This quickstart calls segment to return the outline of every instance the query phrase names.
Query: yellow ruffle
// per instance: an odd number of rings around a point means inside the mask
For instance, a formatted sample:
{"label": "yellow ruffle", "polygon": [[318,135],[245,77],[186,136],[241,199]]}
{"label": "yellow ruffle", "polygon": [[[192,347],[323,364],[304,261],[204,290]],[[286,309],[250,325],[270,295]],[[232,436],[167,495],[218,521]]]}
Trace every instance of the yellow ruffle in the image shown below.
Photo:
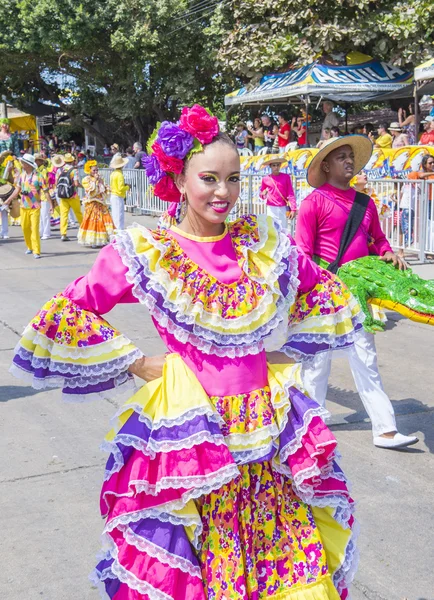
{"label": "yellow ruffle", "polygon": [[[229,284],[224,284],[208,273],[187,256],[169,230],[150,231],[142,227],[135,227],[117,235],[116,246],[124,262],[129,268],[137,296],[144,304],[149,304],[147,293],[143,291],[143,282],[149,280],[149,288],[158,290],[164,297],[165,302],[178,316],[180,320],[195,324],[202,328],[217,334],[247,336],[270,321],[279,314],[286,315],[295,298],[298,285],[296,275],[289,283],[287,297],[283,298],[278,283],[278,276],[285,267],[281,258],[289,255],[290,263],[289,268],[296,270],[298,250],[276,230],[271,219],[253,217],[239,220],[228,227],[242,272],[239,281]],[[143,272],[135,274],[136,262],[131,257],[138,257],[144,268]]]}

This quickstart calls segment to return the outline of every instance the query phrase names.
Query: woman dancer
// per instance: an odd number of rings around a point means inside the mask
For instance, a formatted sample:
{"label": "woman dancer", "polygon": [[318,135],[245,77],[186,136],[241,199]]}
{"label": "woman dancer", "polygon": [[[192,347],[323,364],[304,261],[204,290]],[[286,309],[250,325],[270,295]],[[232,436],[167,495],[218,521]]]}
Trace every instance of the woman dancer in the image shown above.
{"label": "woman dancer", "polygon": [[[47,303],[27,328],[17,350],[12,371],[29,377],[36,387],[61,385],[68,398],[119,391],[136,375],[148,382],[118,412],[105,442],[109,455],[101,497],[101,511],[106,517],[104,554],[95,571],[95,581],[105,597],[114,600],[170,599],[179,600],[231,599],[236,600],[345,600],[355,568],[353,503],[343,473],[336,463],[336,440],[323,422],[324,411],[301,391],[300,365],[287,360],[279,365],[267,351],[279,350],[300,358],[329,348],[350,346],[360,326],[359,308],[343,283],[305,258],[284,229],[267,217],[248,215],[226,226],[225,221],[240,191],[240,163],[235,145],[218,129],[218,121],[202,107],[183,108],[179,124],[163,122],[151,140],[145,167],[158,196],[166,201],[182,201],[181,224],[152,231],[140,225],[118,233],[113,243],[102,250],[92,270]],[[147,306],[170,354],[149,358],[100,316],[119,303],[136,302]]]}
{"label": "woman dancer", "polygon": [[97,161],[92,160],[85,163],[84,170],[87,175],[81,182],[85,191],[85,196],[83,200],[85,207],[84,216],[77,237],[79,244],[95,248],[104,246],[108,244],[111,236],[114,232],[114,224],[107,206],[107,200],[109,192],[109,188],[105,183],[99,174]]}

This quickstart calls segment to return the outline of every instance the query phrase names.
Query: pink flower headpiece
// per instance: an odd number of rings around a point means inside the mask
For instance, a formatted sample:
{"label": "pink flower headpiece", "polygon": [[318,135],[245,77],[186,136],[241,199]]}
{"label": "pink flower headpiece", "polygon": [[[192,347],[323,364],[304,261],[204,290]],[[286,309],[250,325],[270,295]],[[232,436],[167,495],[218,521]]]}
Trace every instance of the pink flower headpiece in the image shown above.
{"label": "pink flower headpiece", "polygon": [[154,192],[160,199],[171,202],[180,202],[181,195],[174,181],[174,175],[182,173],[185,160],[189,158],[193,153],[202,151],[204,145],[209,144],[219,133],[218,119],[210,114],[206,109],[196,103],[191,107],[183,107],[179,122],[175,123],[167,121],[157,125],[148,143],[147,149],[148,153],[142,160],[143,166],[150,182],[154,187]]}

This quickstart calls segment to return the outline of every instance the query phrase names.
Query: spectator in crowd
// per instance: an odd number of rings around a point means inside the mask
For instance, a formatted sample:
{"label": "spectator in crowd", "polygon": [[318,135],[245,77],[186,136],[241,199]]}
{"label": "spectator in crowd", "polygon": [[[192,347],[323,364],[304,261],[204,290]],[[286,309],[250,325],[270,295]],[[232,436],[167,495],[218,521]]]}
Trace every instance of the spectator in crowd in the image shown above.
{"label": "spectator in crowd", "polygon": [[393,140],[391,135],[387,131],[387,126],[385,123],[381,123],[378,127],[377,131],[378,135],[377,139],[375,141],[374,145],[376,148],[387,149],[391,149]]}
{"label": "spectator in crowd", "polygon": [[403,108],[399,108],[398,113],[398,120],[399,124],[402,128],[404,133],[407,135],[408,139],[409,145],[413,145],[417,144],[416,127],[413,103],[410,103],[408,107],[408,114]]}
{"label": "spectator in crowd", "polygon": [[371,123],[366,123],[363,127],[363,135],[364,135],[368,137],[372,136],[375,128],[373,127],[375,126]]}
{"label": "spectator in crowd", "polygon": [[[415,180],[434,180],[434,156],[430,154],[425,154],[422,158],[420,170],[413,172],[408,175],[408,179]],[[433,250],[434,246],[434,218],[433,220],[434,212],[433,208],[434,196],[434,183],[428,186],[428,206],[427,210],[428,222],[428,229],[427,233],[428,239],[428,247]],[[433,260],[434,256],[433,254],[427,254],[428,259]]]}
{"label": "spectator in crowd", "polygon": [[427,116],[421,123],[424,125],[424,132],[421,137],[419,141],[419,145],[426,145],[430,146],[434,145],[434,117]]}
{"label": "spectator in crowd", "polygon": [[363,135],[364,131],[364,127],[360,124],[358,124],[354,126],[351,131],[351,134],[356,135]]}
{"label": "spectator in crowd", "polygon": [[85,153],[81,152],[79,152],[77,156],[77,166],[80,168],[85,166],[87,159]]}
{"label": "spectator in crowd", "polygon": [[143,150],[143,146],[142,146],[141,142],[135,142],[133,146],[133,149],[135,161],[134,168],[137,169],[143,169],[142,160],[143,156],[146,154]]}
{"label": "spectator in crowd", "polygon": [[278,116],[279,129],[278,132],[278,145],[280,150],[284,149],[290,141],[291,126],[288,121],[288,117],[285,112],[281,112]]}
{"label": "spectator in crowd", "polygon": [[389,130],[393,138],[392,143],[392,148],[398,148],[403,147],[409,145],[408,137],[403,131],[401,127],[398,122],[392,122],[389,128]]}
{"label": "spectator in crowd", "polygon": [[110,150],[110,154],[113,156],[120,155],[120,148],[118,144],[116,143],[115,143],[111,145]]}
{"label": "spectator in crowd", "polygon": [[273,132],[275,124],[271,119],[269,115],[263,114],[261,118],[262,126],[264,133],[264,142],[266,147],[271,151],[273,147],[274,139],[275,141],[276,136]]}
{"label": "spectator in crowd", "polygon": [[109,157],[110,155],[110,149],[107,144],[104,144],[103,151],[103,156],[105,157]]}
{"label": "spectator in crowd", "polygon": [[247,147],[248,137],[248,132],[246,126],[243,122],[239,122],[236,127],[235,139],[235,143],[238,150],[242,149]]}
{"label": "spectator in crowd", "polygon": [[133,149],[130,145],[126,150],[126,158],[128,159],[128,163],[127,163],[125,168],[128,169],[132,169],[135,167],[136,161],[134,154]]}
{"label": "spectator in crowd", "polygon": [[338,126],[332,126],[330,129],[330,138],[337,138],[341,136],[341,134]]}
{"label": "spectator in crowd", "polygon": [[271,170],[271,174],[266,176],[262,179],[260,191],[260,197],[266,201],[267,207],[267,214],[280,224],[283,228],[287,228],[287,218],[292,219],[295,217],[297,208],[295,196],[292,185],[291,178],[288,174],[279,172],[282,163],[287,162],[282,158],[270,158],[261,166],[270,166]]}
{"label": "spectator in crowd", "polygon": [[254,149],[256,155],[260,149],[261,150],[265,146],[264,139],[264,132],[260,118],[255,118],[252,126],[248,128],[250,133],[249,138],[253,141]]}
{"label": "spectator in crowd", "polygon": [[330,128],[327,128],[323,130],[323,132],[324,138],[319,140],[316,146],[316,148],[321,149],[326,142],[331,138],[331,132]]}
{"label": "spectator in crowd", "polygon": [[339,118],[337,114],[333,110],[334,106],[333,102],[327,100],[322,103],[322,109],[325,116],[322,127],[321,139],[325,139],[324,133],[325,129],[330,129],[333,127],[339,127]]}
{"label": "spectator in crowd", "polygon": [[279,151],[279,139],[278,135],[279,131],[279,126],[275,123],[274,122],[272,132],[274,136],[273,146],[272,147],[272,153],[276,155]]}
{"label": "spectator in crowd", "polygon": [[296,137],[297,142],[299,147],[304,147],[307,143],[307,131],[305,119],[302,114],[292,119],[291,127]]}

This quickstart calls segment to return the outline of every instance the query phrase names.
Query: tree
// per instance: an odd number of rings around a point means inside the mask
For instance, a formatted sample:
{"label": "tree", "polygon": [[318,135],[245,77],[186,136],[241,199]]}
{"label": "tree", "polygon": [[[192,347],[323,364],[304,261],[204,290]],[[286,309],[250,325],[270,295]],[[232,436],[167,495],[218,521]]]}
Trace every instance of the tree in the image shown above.
{"label": "tree", "polygon": [[429,0],[410,0],[406,1],[386,0],[379,2],[364,0],[339,0],[332,2],[313,0],[235,0],[232,14],[224,19],[219,14],[213,18],[209,33],[214,36],[220,36],[221,41],[218,59],[221,68],[238,76],[243,83],[257,79],[260,74],[292,64],[299,66],[313,61],[318,55],[356,50],[404,67],[415,66],[434,54],[434,3]]}
{"label": "tree", "polygon": [[216,75],[215,64],[216,53],[213,49],[212,37],[204,35],[204,27],[209,24],[210,11],[198,12],[199,18],[185,18],[185,13],[196,5],[186,0],[81,0],[80,4],[73,0],[11,0],[0,4],[0,93],[21,107],[36,100],[50,101],[60,107],[74,122],[86,127],[103,142],[115,140],[128,144],[138,139],[145,141],[156,122],[176,115],[183,104],[202,102],[215,109],[221,107],[226,88],[222,76]]}

